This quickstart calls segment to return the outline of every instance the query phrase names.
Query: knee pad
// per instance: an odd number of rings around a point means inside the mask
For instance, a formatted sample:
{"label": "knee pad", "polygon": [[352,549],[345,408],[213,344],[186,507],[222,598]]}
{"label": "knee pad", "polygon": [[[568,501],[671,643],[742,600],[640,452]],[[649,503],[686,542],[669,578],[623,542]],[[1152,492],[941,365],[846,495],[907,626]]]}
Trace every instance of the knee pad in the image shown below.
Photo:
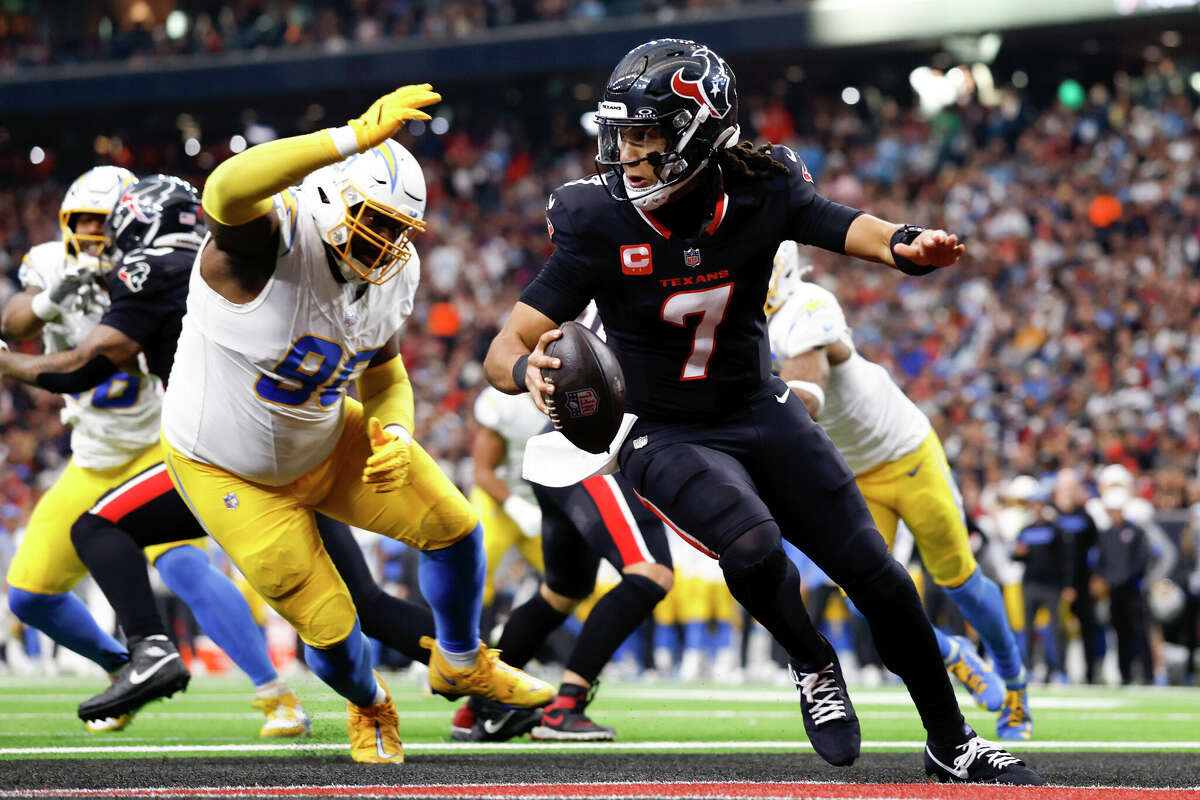
{"label": "knee pad", "polygon": [[742,572],[757,567],[773,557],[777,553],[787,561],[787,554],[783,552],[781,532],[775,521],[768,520],[750,528],[726,547],[719,560],[719,564],[724,572]]}
{"label": "knee pad", "polygon": [[624,573],[622,577],[622,582],[617,586],[624,585],[628,587],[627,592],[643,597],[650,608],[656,605],[668,594],[659,583],[643,575],[632,573]]}

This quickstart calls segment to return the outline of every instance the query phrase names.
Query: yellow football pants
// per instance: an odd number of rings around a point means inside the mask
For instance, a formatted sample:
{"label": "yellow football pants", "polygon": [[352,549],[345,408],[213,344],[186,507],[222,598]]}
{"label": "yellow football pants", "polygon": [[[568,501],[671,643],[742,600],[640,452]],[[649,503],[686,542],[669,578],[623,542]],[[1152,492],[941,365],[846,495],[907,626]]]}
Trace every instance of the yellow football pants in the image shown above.
{"label": "yellow football pants", "polygon": [[664,599],[656,605],[653,612],[656,622],[661,625],[714,621],[740,623],[740,614],[737,606],[725,583],[712,581],[701,577],[682,575],[677,572],[673,586]]}
{"label": "yellow football pants", "polygon": [[418,443],[411,444],[410,484],[389,493],[377,493],[360,479],[366,460],[371,454],[360,402],[346,398],[344,429],[331,454],[315,469],[290,484],[276,487],[254,483],[217,467],[190,460],[164,442],[171,479],[195,516],[237,565],[251,586],[313,647],[326,648],[344,641],[355,624],[356,613],[347,587],[323,547],[314,517],[314,510],[356,527],[387,535],[424,551],[445,548],[469,535],[479,521],[474,509]]}
{"label": "yellow football pants", "polygon": [[936,432],[932,429],[919,448],[899,459],[881,464],[855,477],[875,523],[890,549],[894,542],[899,520],[903,520],[914,536],[923,562],[937,584],[952,588],[960,585],[976,570],[976,561],[971,551],[960,496]]}
{"label": "yellow football pants", "polygon": [[482,524],[484,533],[484,545],[487,561],[486,578],[483,597],[483,607],[491,605],[495,596],[494,575],[504,556],[514,546],[529,564],[541,574],[545,571],[540,537],[526,537],[520,529],[487,492],[476,486],[470,490],[469,499]]}
{"label": "yellow football pants", "polygon": [[[92,507],[103,494],[163,460],[162,449],[156,444],[123,466],[100,470],[81,467],[72,459],[53,486],[40,498],[34,509],[17,552],[10,565],[7,580],[10,585],[28,592],[40,594],[57,594],[70,591],[88,572],[71,543],[70,530],[75,521]],[[185,544],[193,544],[203,549],[207,543],[204,537],[147,547],[143,550],[151,564],[166,551]]]}

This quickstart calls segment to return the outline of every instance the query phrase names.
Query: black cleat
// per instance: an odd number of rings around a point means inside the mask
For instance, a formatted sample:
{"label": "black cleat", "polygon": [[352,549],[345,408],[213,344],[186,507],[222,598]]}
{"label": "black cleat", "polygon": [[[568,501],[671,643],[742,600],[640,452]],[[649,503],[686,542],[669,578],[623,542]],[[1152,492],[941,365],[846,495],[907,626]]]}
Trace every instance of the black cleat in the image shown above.
{"label": "black cleat", "polygon": [[924,754],[925,770],[928,776],[940,782],[991,783],[1019,785],[1042,785],[1046,782],[1040,775],[1026,766],[1024,762],[1009,753],[997,744],[983,739],[968,727],[966,731],[970,738],[960,745],[943,747],[927,742]]}
{"label": "black cleat", "polygon": [[531,730],[531,739],[539,741],[614,741],[616,737],[615,728],[596,724],[584,713],[594,694],[599,682],[595,682],[589,690],[565,685],[556,698],[541,711],[541,724]]}
{"label": "black cleat", "polygon": [[175,692],[186,690],[191,675],[184,665],[176,648],[166,635],[147,636],[132,647],[129,662],[124,666],[111,685],[104,692],[81,703],[78,708],[78,716],[84,721],[110,718],[133,712],[154,699],[172,696]]}
{"label": "black cleat", "polygon": [[472,697],[468,703],[474,713],[474,719],[469,731],[462,733],[457,724],[451,735],[452,740],[459,741],[486,742],[502,742],[527,734],[541,719],[541,710],[537,708],[511,708],[494,701]]}
{"label": "black cleat", "polygon": [[830,764],[836,766],[847,766],[852,764],[860,754],[861,736],[859,722],[849,697],[837,657],[833,654],[833,660],[819,671],[806,673],[789,663],[789,674],[799,693],[805,729],[815,752]]}

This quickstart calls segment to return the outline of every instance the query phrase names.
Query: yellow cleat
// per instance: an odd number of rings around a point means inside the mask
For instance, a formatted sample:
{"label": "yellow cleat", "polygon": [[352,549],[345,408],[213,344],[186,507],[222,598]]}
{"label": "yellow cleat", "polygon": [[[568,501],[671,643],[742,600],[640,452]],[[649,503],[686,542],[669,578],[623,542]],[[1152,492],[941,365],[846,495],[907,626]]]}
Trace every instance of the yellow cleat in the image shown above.
{"label": "yellow cleat", "polygon": [[263,711],[266,718],[259,735],[264,738],[289,737],[297,737],[307,735],[311,730],[311,719],[301,704],[297,695],[290,689],[278,696],[258,697],[252,702],[252,706]]}
{"label": "yellow cleat", "polygon": [[98,720],[87,720],[85,723],[88,731],[94,733],[105,733],[119,731],[127,727],[131,723],[133,716],[131,712],[114,717],[110,717]]}
{"label": "yellow cleat", "polygon": [[1000,712],[997,722],[997,737],[1004,740],[1027,740],[1032,739],[1033,721],[1030,713],[1026,688],[1007,690],[1003,707]]}
{"label": "yellow cleat", "polygon": [[420,646],[431,651],[429,677],[431,688],[435,693],[452,699],[467,695],[482,697],[512,707],[540,707],[550,702],[556,693],[550,684],[504,663],[499,657],[500,651],[486,647],[481,642],[475,664],[469,669],[457,669],[448,663],[433,637],[421,637]]}
{"label": "yellow cleat", "polygon": [[403,749],[398,729],[398,715],[386,685],[376,672],[376,678],[387,695],[383,702],[365,707],[347,702],[347,729],[351,744],[351,755],[354,761],[362,763],[389,763],[398,764],[404,761]]}

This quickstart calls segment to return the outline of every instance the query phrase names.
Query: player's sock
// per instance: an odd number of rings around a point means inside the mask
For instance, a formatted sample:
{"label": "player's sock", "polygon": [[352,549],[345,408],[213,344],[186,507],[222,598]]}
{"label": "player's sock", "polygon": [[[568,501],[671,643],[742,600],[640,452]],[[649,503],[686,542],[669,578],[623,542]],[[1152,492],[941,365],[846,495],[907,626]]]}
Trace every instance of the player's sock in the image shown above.
{"label": "player's sock", "polygon": [[717,658],[718,654],[732,645],[733,637],[733,628],[732,623],[725,621],[716,621],[706,637],[709,657],[714,660]]}
{"label": "player's sock", "polygon": [[486,558],[483,547],[483,528],[478,523],[469,535],[447,548],[421,552],[418,572],[420,590],[432,609],[437,631],[437,640],[444,653],[463,653],[475,651],[479,644],[479,621],[486,570]]}
{"label": "player's sock", "polygon": [[357,706],[371,706],[379,700],[382,689],[376,680],[372,667],[371,648],[356,618],[354,626],[345,640],[329,648],[319,648],[305,644],[305,660],[312,671],[339,694]]}
{"label": "player's sock", "polygon": [[82,600],[72,593],[44,594],[29,592],[10,586],[8,594],[9,606],[15,616],[28,625],[44,632],[60,644],[92,660],[109,673],[116,673],[128,660],[129,656],[126,648],[98,626]]}
{"label": "player's sock", "polygon": [[436,629],[433,614],[426,606],[388,594],[379,585],[371,574],[361,549],[345,524],[319,514],[315,516],[318,529],[327,552],[350,592],[364,633],[382,646],[389,647],[416,661],[428,664],[430,651],[420,646],[419,641],[422,636],[436,636]]}
{"label": "player's sock", "polygon": [[155,564],[166,586],[189,607],[203,631],[247,674],[255,686],[274,680],[278,675],[267,653],[265,637],[255,623],[247,601],[231,580],[213,566],[206,553],[193,545],[174,547],[160,556]]}
{"label": "player's sock", "polygon": [[685,650],[691,650],[699,652],[706,649],[707,639],[706,631],[707,623],[703,621],[692,621],[685,624],[684,629],[684,646]]}
{"label": "player's sock", "polygon": [[625,574],[618,585],[603,595],[586,618],[582,631],[567,660],[566,669],[575,672],[590,683],[594,682],[621,643],[631,635],[666,593],[654,580],[638,574]]}
{"label": "player's sock", "polygon": [[782,547],[778,526],[773,522],[765,522],[746,532],[725,550],[720,559],[720,565],[732,594],[771,634],[795,661],[798,668],[805,672],[818,672],[833,660],[832,650],[815,629],[801,599],[801,584],[799,572]]}
{"label": "player's sock", "polygon": [[1018,643],[1008,619],[1003,596],[998,585],[982,573],[978,566],[970,577],[959,587],[945,589],[966,620],[974,627],[990,650],[996,662],[997,673],[1013,688],[1020,688],[1011,685],[1015,680],[1024,683],[1024,668]]}
{"label": "player's sock", "polygon": [[149,581],[146,561],[141,549],[129,535],[111,521],[95,514],[87,513],[79,517],[71,531],[71,539],[77,553],[89,570],[116,613],[117,619],[128,640],[138,640],[153,635],[168,635],[167,626],[159,615]]}
{"label": "player's sock", "polygon": [[512,611],[504,627],[497,645],[503,656],[505,663],[518,668],[524,667],[542,645],[550,634],[564,622],[568,615],[555,609],[544,598],[539,590],[527,601]]}
{"label": "player's sock", "polygon": [[933,630],[936,638],[940,654],[945,663],[950,663],[957,655],[959,645],[943,632],[935,626]]}

